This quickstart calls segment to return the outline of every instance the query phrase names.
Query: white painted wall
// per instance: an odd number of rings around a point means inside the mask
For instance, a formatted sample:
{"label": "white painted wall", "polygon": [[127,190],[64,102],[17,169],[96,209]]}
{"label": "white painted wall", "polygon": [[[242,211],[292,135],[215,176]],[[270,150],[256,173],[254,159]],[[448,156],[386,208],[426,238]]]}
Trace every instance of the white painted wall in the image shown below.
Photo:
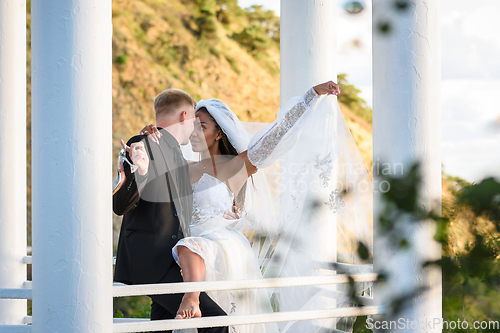
{"label": "white painted wall", "polygon": [[[408,171],[413,161],[418,160],[422,162],[423,185],[422,190],[423,201],[422,206],[429,210],[433,204],[440,206],[441,200],[441,156],[440,143],[441,137],[440,96],[440,60],[439,1],[431,0],[412,0],[410,9],[404,14],[397,13],[394,9],[392,0],[373,0],[373,82],[374,96],[373,103],[374,163],[388,162],[392,166],[402,163],[404,171]],[[384,268],[390,272],[390,279],[385,286],[375,290],[375,299],[384,302],[394,296],[428,284],[434,288],[420,297],[411,299],[410,308],[399,316],[411,320],[421,320],[441,318],[441,272],[436,268],[426,277],[419,265],[427,260],[434,260],[441,257],[441,246],[433,241],[434,229],[432,225],[420,224],[410,224],[406,231],[413,248],[406,252],[392,248],[376,225],[381,207],[381,192],[375,192],[375,214],[374,257],[376,271]],[[390,33],[385,35],[378,33],[378,23],[384,20],[390,21],[392,27]],[[382,180],[374,171],[374,181],[378,183]],[[437,327],[426,332],[441,332]],[[412,332],[415,330],[407,329],[400,332]]]}
{"label": "white painted wall", "polygon": [[33,213],[33,332],[112,332],[112,205],[111,201],[112,157],[112,102],[112,46],[111,0],[70,0],[66,1],[32,1],[32,171]]}
{"label": "white painted wall", "polygon": [[[22,288],[23,283],[26,279],[26,265],[22,263],[22,259],[26,254],[26,98],[26,6],[24,1],[10,0],[1,0],[0,5],[0,288]],[[22,324],[23,319],[26,315],[27,305],[27,300],[0,300],[0,324]]]}

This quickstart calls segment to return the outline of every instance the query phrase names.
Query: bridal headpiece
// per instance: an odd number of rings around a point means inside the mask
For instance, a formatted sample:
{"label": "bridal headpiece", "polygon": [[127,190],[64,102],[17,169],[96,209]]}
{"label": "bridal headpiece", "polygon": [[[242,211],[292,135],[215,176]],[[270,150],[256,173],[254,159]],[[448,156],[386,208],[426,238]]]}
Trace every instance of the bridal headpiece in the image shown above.
{"label": "bridal headpiece", "polygon": [[217,99],[209,99],[207,100],[201,100],[196,103],[196,111],[203,107],[207,109],[210,114],[215,120],[223,132],[225,133],[233,147],[240,153],[247,150],[250,138],[247,132],[244,128],[234,112],[223,102]]}

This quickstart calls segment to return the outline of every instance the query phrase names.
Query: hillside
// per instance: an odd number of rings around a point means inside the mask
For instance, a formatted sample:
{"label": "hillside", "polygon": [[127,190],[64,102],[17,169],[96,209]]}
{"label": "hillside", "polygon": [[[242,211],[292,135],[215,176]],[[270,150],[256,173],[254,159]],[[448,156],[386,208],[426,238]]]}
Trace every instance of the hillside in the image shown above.
{"label": "hillside", "polygon": [[[126,138],[138,132],[144,124],[154,122],[152,103],[157,93],[171,86],[185,90],[197,100],[204,98],[218,98],[226,102],[242,121],[261,122],[273,122],[279,106],[279,20],[273,13],[258,6],[248,9],[239,8],[236,0],[181,0],[165,1],[147,0],[141,1],[113,0],[113,120],[114,154],[120,149],[119,138]],[[359,96],[360,91],[348,83],[345,73],[337,77],[342,89],[340,100],[341,108],[362,156],[372,178],[372,135],[371,110]],[[472,212],[464,207],[457,207],[457,192],[464,183],[459,179],[443,174],[443,212],[451,218],[449,233],[451,247],[454,253],[461,253],[474,241],[472,233],[466,228]]]}
{"label": "hillside", "polygon": [[[279,43],[274,37],[279,36],[279,20],[273,13],[256,6],[250,10],[243,11],[235,1],[147,1],[114,0],[113,5],[113,58],[113,129],[115,150],[119,149],[118,138],[124,138],[138,132],[144,124],[154,122],[152,103],[156,94],[169,87],[181,88],[198,100],[204,98],[218,98],[227,103],[242,121],[272,122],[279,107]],[[371,132],[370,125],[352,112],[344,105],[343,109],[345,113],[367,165],[371,166]]]}
{"label": "hillside", "polygon": [[[242,121],[272,122],[279,107],[279,19],[270,11],[266,11],[258,6],[248,9],[239,8],[236,0],[173,0],[169,1],[149,0],[138,1],[128,0],[113,0],[113,134],[114,156],[120,151],[119,139],[129,137],[139,131],[143,125],[154,122],[153,100],[158,93],[169,87],[176,87],[184,90],[197,99],[214,97],[225,101]],[[371,176],[372,152],[372,135],[371,110],[359,96],[359,90],[348,83],[346,76],[342,74],[337,78],[342,88],[340,100],[341,108]],[[454,217],[450,234],[453,239],[454,251],[460,252],[471,239],[472,235],[465,226],[471,213],[468,209],[458,211],[455,206],[457,189],[464,182],[443,174],[443,212]],[[28,177],[30,181],[31,75],[30,0],[27,4],[27,36],[28,108],[27,112],[28,128]],[[28,220],[31,221],[31,181],[28,185]]]}
{"label": "hillside", "polygon": [[[154,122],[153,100],[158,93],[170,87],[182,88],[196,99],[215,97],[225,101],[242,121],[272,122],[279,107],[279,20],[273,12],[264,10],[258,6],[248,9],[239,8],[236,0],[173,0],[169,1],[147,0],[142,1],[124,0],[113,0],[113,144],[115,157],[120,148],[119,140],[135,134],[146,124]],[[345,75],[340,75],[338,81],[343,89],[340,99],[341,108],[371,176],[372,152],[372,136],[371,111],[359,96],[359,90],[349,84]],[[30,1],[27,2],[27,12],[28,130],[30,134],[31,102],[31,76]],[[451,190],[453,181],[443,179],[443,202],[453,197]],[[30,145],[28,143],[28,161],[30,166]],[[27,189],[30,198],[30,182]]]}
{"label": "hillside", "polygon": [[[242,121],[259,122],[270,122],[274,120],[279,109],[279,20],[272,11],[267,11],[258,6],[247,9],[240,8],[235,0],[173,0],[169,1],[149,0],[138,1],[130,0],[113,0],[113,143],[114,161],[121,147],[118,139],[125,139],[137,133],[145,124],[154,123],[153,99],[162,90],[172,87],[179,88],[189,93],[197,100],[204,98],[218,98],[227,103]],[[343,93],[340,99],[342,108],[367,167],[371,169],[372,154],[371,135],[371,111],[358,96],[358,90],[348,83],[345,76],[339,77]],[[27,1],[27,36],[28,108],[27,112],[28,128],[28,141],[30,143],[31,117],[31,5]],[[28,199],[30,205],[30,184],[31,146],[28,142]],[[29,220],[31,220],[31,210],[29,206]]]}
{"label": "hillside", "polygon": [[[257,29],[249,30],[254,26],[262,26],[259,20],[272,21],[274,16],[262,10],[255,10],[255,21],[239,7],[235,1],[207,1],[144,1],[114,0],[113,5],[113,58],[113,131],[115,138],[126,137],[138,132],[144,124],[154,122],[152,104],[155,96],[164,89],[174,87],[184,90],[198,100],[204,98],[218,98],[226,102],[243,121],[269,122],[279,108],[279,45],[263,32]],[[240,37],[246,27],[248,33]]]}

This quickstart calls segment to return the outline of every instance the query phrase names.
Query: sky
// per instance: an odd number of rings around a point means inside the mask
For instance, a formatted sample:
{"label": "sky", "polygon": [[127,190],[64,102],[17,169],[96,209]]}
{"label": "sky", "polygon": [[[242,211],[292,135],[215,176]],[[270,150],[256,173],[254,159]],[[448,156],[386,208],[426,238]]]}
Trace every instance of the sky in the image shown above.
{"label": "sky", "polygon": [[[441,0],[440,16],[441,20],[441,59],[442,63],[441,86],[442,140],[441,138],[442,160],[445,173],[463,178],[471,182],[478,182],[488,176],[500,177],[500,103],[498,99],[500,93],[500,0]],[[349,81],[362,91],[361,96],[371,105],[372,101],[371,25],[371,1],[365,1],[365,9],[359,14],[351,15],[343,10],[338,10],[337,28],[343,32],[337,35],[338,59],[338,73],[346,73]],[[248,7],[254,4],[259,4],[279,15],[280,0],[239,0],[240,7]],[[357,40],[359,46],[354,46],[353,40]],[[340,6],[345,0],[338,0]]]}

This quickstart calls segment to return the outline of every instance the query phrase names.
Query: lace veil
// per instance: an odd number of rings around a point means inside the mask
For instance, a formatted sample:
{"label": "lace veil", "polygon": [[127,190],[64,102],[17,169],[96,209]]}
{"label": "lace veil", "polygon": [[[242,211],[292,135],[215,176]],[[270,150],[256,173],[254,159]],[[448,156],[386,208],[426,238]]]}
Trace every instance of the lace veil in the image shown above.
{"label": "lace veil", "polygon": [[[264,277],[306,276],[332,274],[352,274],[372,271],[373,233],[372,222],[373,200],[372,184],[350,131],[334,96],[319,96],[311,103],[307,103],[307,110],[298,116],[291,115],[298,103],[304,102],[304,98],[293,98],[280,110],[276,121],[264,127],[250,139],[250,135],[236,116],[225,104],[217,100],[201,100],[195,108],[206,107],[239,153],[248,149],[249,158],[260,151],[262,139],[271,137],[275,144],[264,156],[260,155],[257,167],[260,169],[246,185],[245,214],[240,226],[245,232],[259,261]],[[345,285],[332,286],[283,288],[270,291],[275,309],[281,311],[311,310],[343,307],[351,305],[350,292]],[[340,319],[282,323],[281,332],[313,332],[334,328],[350,332],[355,318],[338,318]],[[371,283],[357,285],[357,294],[366,296],[370,294]],[[198,160],[198,154],[192,152],[189,145],[182,148],[187,160]],[[363,243],[369,254],[368,258],[359,256],[358,243]],[[272,128],[278,127],[282,129],[277,137]]]}

